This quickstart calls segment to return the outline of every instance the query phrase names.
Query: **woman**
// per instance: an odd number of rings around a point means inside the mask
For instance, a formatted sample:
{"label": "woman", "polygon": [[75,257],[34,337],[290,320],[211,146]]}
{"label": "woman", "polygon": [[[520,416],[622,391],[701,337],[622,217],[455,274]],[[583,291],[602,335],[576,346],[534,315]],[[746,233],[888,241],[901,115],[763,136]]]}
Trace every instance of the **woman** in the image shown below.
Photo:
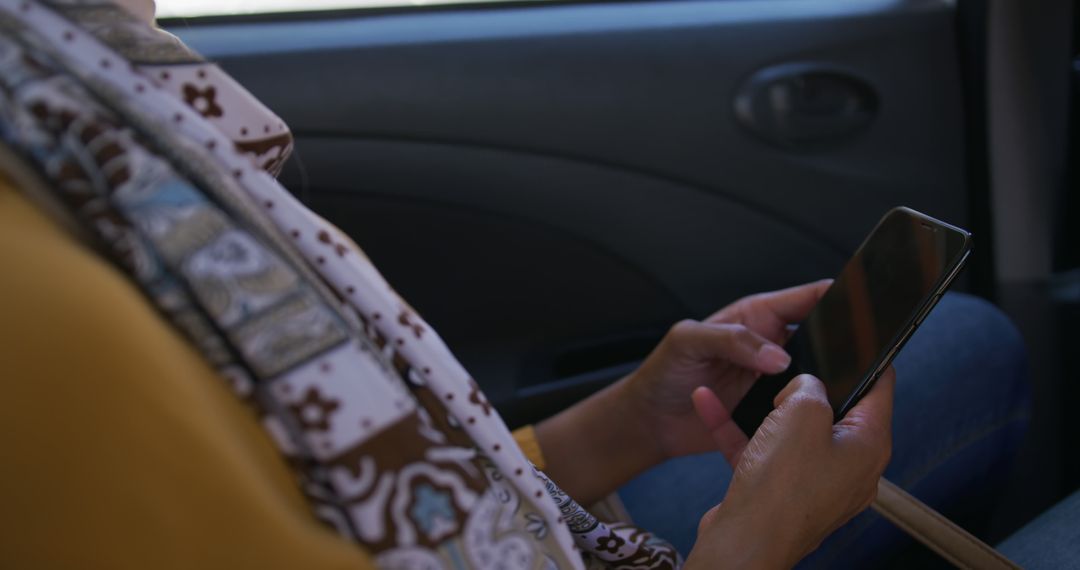
{"label": "woman", "polygon": [[[759,373],[779,372],[789,361],[781,347],[788,325],[802,320],[828,284],[821,282],[742,299],[707,319],[678,323],[637,372],[556,417],[511,436],[478,388],[426,324],[392,292],[352,242],[294,200],[271,178],[292,145],[286,126],[222,72],[152,26],[152,2],[0,0],[0,164],[7,180],[0,192],[0,263],[11,269],[0,282],[2,382],[9,407],[2,416],[4,533],[0,561],[3,567],[373,567],[421,568],[676,567],[682,562],[676,548],[629,524],[601,522],[582,508],[666,459],[716,450],[735,468],[729,484],[713,453],[686,460],[706,463],[671,474],[650,472],[622,491],[637,520],[655,520],[688,554],[685,567],[792,566],[868,504],[891,452],[892,372],[836,427],[819,379],[801,376],[785,389],[765,426],[748,442],[727,414]],[[986,417],[979,441],[994,443],[988,462],[1001,463],[1023,425],[1020,353],[1014,332],[1000,316],[972,299],[952,299],[978,330],[995,332],[997,370],[988,395],[952,418]],[[970,377],[981,373],[971,356],[949,371],[939,362],[924,369]],[[664,504],[679,507],[675,517],[663,513]]]}

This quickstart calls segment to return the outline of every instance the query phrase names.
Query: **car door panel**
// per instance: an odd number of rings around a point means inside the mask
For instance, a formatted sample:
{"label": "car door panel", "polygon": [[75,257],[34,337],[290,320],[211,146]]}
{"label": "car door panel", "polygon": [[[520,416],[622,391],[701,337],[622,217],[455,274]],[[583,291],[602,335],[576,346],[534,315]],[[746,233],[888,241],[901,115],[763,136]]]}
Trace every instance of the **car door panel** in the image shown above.
{"label": "car door panel", "polygon": [[[967,219],[962,106],[951,3],[942,1],[699,0],[658,2],[613,2],[328,15],[298,19],[193,22],[172,30],[223,66],[288,121],[297,137],[298,154],[281,178],[299,196],[355,237],[392,282],[442,333],[492,398],[516,420],[532,420],[628,371],[675,319],[703,316],[739,295],[832,275],[885,210],[902,203],[963,226]],[[768,143],[737,120],[734,101],[760,70],[794,63],[839,70],[872,89],[876,112],[866,128],[845,138],[787,147]]]}

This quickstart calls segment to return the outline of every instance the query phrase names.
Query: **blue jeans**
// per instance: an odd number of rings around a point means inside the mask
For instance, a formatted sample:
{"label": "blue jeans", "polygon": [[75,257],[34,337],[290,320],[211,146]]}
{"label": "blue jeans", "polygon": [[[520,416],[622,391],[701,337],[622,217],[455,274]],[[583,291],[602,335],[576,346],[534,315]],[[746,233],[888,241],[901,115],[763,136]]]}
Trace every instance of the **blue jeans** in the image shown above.
{"label": "blue jeans", "polygon": [[1000,544],[997,549],[1025,569],[1030,570],[1080,568],[1080,492],[1077,492],[1040,516]]}
{"label": "blue jeans", "polygon": [[[885,477],[975,531],[1008,474],[1009,466],[1026,428],[1029,396],[1026,380],[1026,355],[1020,336],[1008,319],[988,302],[967,295],[949,294],[941,300],[895,361],[897,377],[893,431],[895,449]],[[635,523],[672,542],[685,556],[693,546],[698,522],[704,512],[722,500],[733,472],[719,452],[675,459],[642,474],[618,491]],[[877,514],[867,510],[834,533],[799,565],[806,568],[877,567],[911,540]]]}

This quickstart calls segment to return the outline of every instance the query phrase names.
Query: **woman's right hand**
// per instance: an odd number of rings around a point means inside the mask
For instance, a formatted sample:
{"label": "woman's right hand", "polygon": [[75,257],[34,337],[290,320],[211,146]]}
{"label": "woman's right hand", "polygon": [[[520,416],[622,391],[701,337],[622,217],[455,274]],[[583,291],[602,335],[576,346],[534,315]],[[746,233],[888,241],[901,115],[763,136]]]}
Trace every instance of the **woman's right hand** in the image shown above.
{"label": "woman's right hand", "polygon": [[[890,458],[894,375],[891,367],[868,393],[841,421],[833,425],[833,413],[822,382],[809,374],[796,377],[775,399],[776,406],[735,461],[734,477],[723,502],[706,513],[700,523],[697,542],[684,568],[790,568],[817,547],[825,537],[870,505],[876,495],[877,483]],[[728,417],[716,395],[706,387],[692,393],[697,414],[711,430]]]}

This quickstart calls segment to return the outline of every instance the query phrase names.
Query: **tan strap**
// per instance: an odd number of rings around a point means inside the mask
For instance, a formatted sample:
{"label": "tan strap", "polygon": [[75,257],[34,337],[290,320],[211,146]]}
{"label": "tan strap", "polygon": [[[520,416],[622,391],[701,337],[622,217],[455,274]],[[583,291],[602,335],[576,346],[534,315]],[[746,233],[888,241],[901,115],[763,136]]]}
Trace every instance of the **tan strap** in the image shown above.
{"label": "tan strap", "polygon": [[878,484],[878,494],[871,507],[891,522],[957,567],[963,569],[993,570],[1021,568],[994,549],[886,479],[881,477]]}

